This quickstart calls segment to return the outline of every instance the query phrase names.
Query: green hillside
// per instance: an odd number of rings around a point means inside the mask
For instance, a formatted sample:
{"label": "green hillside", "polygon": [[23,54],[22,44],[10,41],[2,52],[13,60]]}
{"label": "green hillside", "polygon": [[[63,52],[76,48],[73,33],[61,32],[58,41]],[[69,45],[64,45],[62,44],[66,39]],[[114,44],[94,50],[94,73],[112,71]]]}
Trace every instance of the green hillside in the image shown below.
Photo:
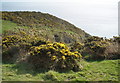
{"label": "green hillside", "polygon": [[[56,17],[52,15],[46,13],[36,12],[2,12],[2,18],[3,20],[13,22],[13,23],[9,25],[13,25],[14,22],[16,26],[16,24],[18,25],[24,27],[22,26],[34,28],[40,29],[38,30],[41,31],[45,34],[42,35],[50,36],[45,38],[48,39],[59,42],[71,43],[76,41],[83,42],[86,38],[90,36],[90,35],[79,28],[78,28],[72,24],[70,24],[70,23],[66,21]],[[7,27],[7,24],[4,25]],[[53,34],[48,34],[48,33],[52,33]],[[4,21],[3,22],[4,24]]]}
{"label": "green hillside", "polygon": [[2,27],[3,31],[8,30],[9,30],[13,29],[17,27],[17,24],[10,21],[8,21],[2,20]]}
{"label": "green hillside", "polygon": [[[46,26],[42,26],[38,28],[34,28],[34,30],[33,32],[36,33],[38,33],[40,37],[44,37],[46,40],[53,41],[61,42],[70,43],[77,41],[83,42],[83,39],[79,39],[80,36],[76,33],[72,31],[68,30],[63,30],[59,29],[49,28]],[[3,20],[2,21],[2,26],[3,34],[7,32],[4,32],[9,30],[13,31],[17,29],[22,28],[26,30],[27,31],[28,30],[32,30],[33,28],[32,28],[28,26],[22,26],[18,25],[15,23],[11,21]]]}

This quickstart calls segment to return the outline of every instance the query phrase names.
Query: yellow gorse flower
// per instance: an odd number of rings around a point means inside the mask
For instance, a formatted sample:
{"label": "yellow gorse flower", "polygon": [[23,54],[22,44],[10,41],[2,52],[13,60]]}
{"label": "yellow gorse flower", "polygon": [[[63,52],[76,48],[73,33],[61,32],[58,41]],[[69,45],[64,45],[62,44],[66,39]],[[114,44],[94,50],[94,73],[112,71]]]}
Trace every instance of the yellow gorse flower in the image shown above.
{"label": "yellow gorse flower", "polygon": [[19,31],[23,34],[25,34],[27,33],[23,31]]}
{"label": "yellow gorse flower", "polygon": [[60,44],[61,47],[65,47],[65,45],[61,43]]}
{"label": "yellow gorse flower", "polygon": [[51,52],[47,52],[47,54],[51,54]]}
{"label": "yellow gorse flower", "polygon": [[40,50],[42,48],[38,47],[35,47],[36,50]]}
{"label": "yellow gorse flower", "polygon": [[78,51],[73,52],[76,53],[78,53]]}
{"label": "yellow gorse flower", "polygon": [[56,60],[58,58],[56,56],[52,56],[52,60]]}
{"label": "yellow gorse flower", "polygon": [[46,45],[51,46],[54,45],[50,43]]}
{"label": "yellow gorse flower", "polygon": [[80,56],[78,55],[73,55],[78,58]]}
{"label": "yellow gorse flower", "polygon": [[65,56],[62,56],[62,59],[65,60]]}

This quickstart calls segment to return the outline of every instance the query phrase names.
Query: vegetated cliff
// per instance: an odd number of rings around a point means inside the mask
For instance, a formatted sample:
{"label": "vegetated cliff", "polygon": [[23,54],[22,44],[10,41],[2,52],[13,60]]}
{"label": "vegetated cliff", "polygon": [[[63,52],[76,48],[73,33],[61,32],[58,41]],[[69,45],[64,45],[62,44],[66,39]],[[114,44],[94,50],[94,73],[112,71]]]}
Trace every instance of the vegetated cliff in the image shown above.
{"label": "vegetated cliff", "polygon": [[10,21],[15,23],[19,26],[25,26],[29,27],[29,29],[33,28],[36,29],[36,33],[39,33],[40,35],[41,36],[47,39],[47,40],[61,42],[68,43],[72,43],[77,41],[78,42],[82,42],[88,37],[90,37],[90,35],[84,31],[79,28],[78,28],[72,24],[66,21],[54,16],[47,13],[35,12],[22,11],[12,12],[4,12],[6,11],[2,12],[2,20],[6,21]]}

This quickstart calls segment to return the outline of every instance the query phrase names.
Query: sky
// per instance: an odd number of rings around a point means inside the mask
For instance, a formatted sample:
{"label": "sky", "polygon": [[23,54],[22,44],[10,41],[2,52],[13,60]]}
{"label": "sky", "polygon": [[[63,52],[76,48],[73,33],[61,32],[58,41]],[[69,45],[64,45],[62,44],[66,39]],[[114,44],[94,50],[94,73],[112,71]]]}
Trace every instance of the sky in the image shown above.
{"label": "sky", "polygon": [[118,34],[118,4],[119,0],[1,0],[2,4],[2,11],[39,11],[44,13],[48,13],[63,19],[73,24],[79,28],[80,28],[91,35],[110,38],[113,36],[119,35]]}

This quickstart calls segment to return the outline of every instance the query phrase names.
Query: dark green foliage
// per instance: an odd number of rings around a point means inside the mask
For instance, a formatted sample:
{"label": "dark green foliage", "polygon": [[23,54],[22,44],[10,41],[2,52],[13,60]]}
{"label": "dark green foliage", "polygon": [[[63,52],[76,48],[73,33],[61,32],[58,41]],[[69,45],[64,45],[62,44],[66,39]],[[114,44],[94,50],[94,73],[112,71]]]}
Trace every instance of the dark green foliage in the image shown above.
{"label": "dark green foliage", "polygon": [[106,56],[109,55],[105,52],[107,48],[110,44],[110,43],[106,41],[102,38],[94,36],[90,37],[85,41],[85,42],[83,54],[88,54],[92,55],[88,57],[87,58],[95,60],[102,60],[106,59]]}
{"label": "dark green foliage", "polygon": [[83,57],[88,60],[98,60],[113,59],[119,59],[120,57],[120,53],[118,49],[119,49],[119,46],[120,44],[118,43],[119,37],[117,37],[113,39],[104,39],[99,37],[93,36],[91,37],[89,37],[84,43],[84,47],[82,51],[81,50],[82,55],[86,55]]}
{"label": "dark green foliage", "polygon": [[19,49],[16,47],[12,47],[10,48],[6,49],[8,50],[3,50],[2,55],[2,61],[6,63],[6,62],[9,63],[7,62],[12,63],[17,62],[15,61],[19,58],[18,54],[19,56]]}
{"label": "dark green foliage", "polygon": [[113,36],[114,39],[113,40],[114,42],[118,42],[120,45],[120,36]]}
{"label": "dark green foliage", "polygon": [[70,45],[71,49],[71,51],[79,51],[81,53],[84,48],[84,44],[82,43],[77,42],[73,43]]}
{"label": "dark green foliage", "polygon": [[107,52],[109,56],[108,55],[107,59],[120,59],[120,49],[119,51],[120,47],[120,37],[119,36],[115,36],[110,40],[112,41],[108,41],[111,43],[106,50],[106,52]]}

